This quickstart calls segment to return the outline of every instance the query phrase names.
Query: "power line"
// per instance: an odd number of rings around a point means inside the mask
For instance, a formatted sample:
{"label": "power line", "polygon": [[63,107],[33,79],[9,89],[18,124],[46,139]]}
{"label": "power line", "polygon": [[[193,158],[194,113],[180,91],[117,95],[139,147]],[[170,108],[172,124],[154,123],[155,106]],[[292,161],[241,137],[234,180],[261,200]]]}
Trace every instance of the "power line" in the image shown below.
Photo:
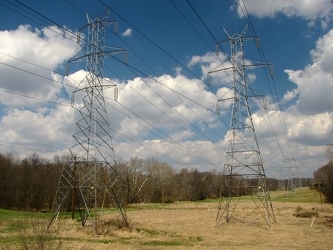
{"label": "power line", "polygon": [[36,152],[58,152],[54,150],[49,150],[38,148],[27,147],[23,146],[9,144],[1,143],[0,144],[1,147],[14,148],[25,150]]}
{"label": "power line", "polygon": [[[178,60],[168,52],[155,42],[142,32],[132,24],[123,17],[113,9],[111,9],[112,12],[129,25],[136,31],[141,35],[148,41],[163,52],[165,54],[178,64],[180,65],[190,73],[198,79],[200,79],[200,80],[202,79],[185,65]],[[102,0],[98,0],[106,7],[108,7]],[[204,84],[205,82],[210,89],[211,87],[208,83],[204,81]]]}
{"label": "power line", "polygon": [[[142,79],[143,82],[159,97],[166,103],[170,106],[172,110],[173,110],[178,114],[189,124],[194,127],[197,131],[214,144],[217,145],[213,142],[197,128],[186,118],[178,111],[174,109],[174,107],[159,94],[145,81]],[[156,108],[182,128],[185,130],[188,130],[181,125],[167,114],[150,101],[140,93],[138,91],[131,87],[131,88],[141,96],[148,102]],[[144,73],[140,71],[143,74],[150,79],[160,84],[165,87],[166,87],[170,90],[179,98],[178,94],[180,94],[180,93],[170,88],[160,81],[152,77],[147,75]],[[129,67],[135,75],[134,71],[138,71],[138,70],[132,67],[128,64],[127,63],[127,67]],[[193,110],[189,108],[187,104],[182,100],[180,99],[193,113],[197,115]],[[189,98],[186,98],[189,100],[198,104],[198,103]],[[213,129],[212,131],[220,137]],[[201,105],[199,106],[201,106],[208,110],[207,108]],[[112,70],[110,68],[106,67],[107,69]],[[205,122],[207,124],[208,128],[209,128],[208,124]],[[201,117],[199,118],[203,120]]]}
{"label": "power line", "polygon": [[[217,168],[221,168],[220,167],[206,159],[199,155],[194,152],[185,146],[181,143],[177,141],[172,138],[167,134],[153,125],[149,122],[138,115],[122,104],[118,101],[117,103],[119,104],[128,111],[133,114],[137,117],[145,122],[162,134],[168,138],[169,142],[172,142],[176,144],[176,146],[182,150],[186,151],[191,154],[197,158],[202,160]],[[154,134],[163,139],[163,137],[155,132],[151,129],[147,128],[146,126],[134,119],[128,116],[123,112],[112,105],[110,103],[106,102],[107,104],[111,106],[119,112],[126,116],[128,118],[129,118],[137,123],[141,126],[150,131]]]}
{"label": "power line", "polygon": [[[156,94],[175,111],[197,130],[199,133],[203,135],[203,133],[197,128],[188,121],[185,117],[176,110],[174,110],[173,106],[161,96],[146,82],[145,82],[148,87]],[[191,111],[192,112],[203,122],[206,124],[208,124],[189,107],[186,103],[181,100],[177,94],[181,94],[177,92],[169,88]],[[133,51],[135,54],[140,60],[142,62],[156,75],[156,74],[133,50],[130,51]],[[167,86],[159,80],[156,81],[164,86]],[[142,72],[140,73],[143,74],[151,79],[154,79],[147,75]],[[178,11],[180,11],[174,4],[171,0],[172,3]],[[212,130],[216,135],[220,137],[214,130]],[[208,137],[204,135],[209,141],[211,141]],[[134,69],[135,71],[139,71],[133,67],[132,69]],[[166,52],[162,49],[162,50],[164,53]],[[106,6],[102,1],[99,2],[101,2]],[[81,10],[77,8],[80,12]],[[76,7],[72,5],[73,4],[70,4],[74,7]],[[186,18],[186,17],[184,18],[188,21]],[[193,26],[193,25],[191,26],[195,29]],[[121,40],[124,42],[122,38]],[[138,31],[135,27],[134,28]],[[190,101],[194,102],[193,100]],[[142,34],[141,31],[140,34]],[[155,44],[154,44],[155,46],[157,45]],[[200,35],[198,32],[197,33]],[[161,49],[159,46],[158,47]]]}
{"label": "power line", "polygon": [[[62,81],[58,81],[54,79],[44,76],[41,75],[28,70],[23,69],[6,63],[0,62],[0,64],[1,64],[8,67],[18,70],[31,75],[36,76],[43,79],[57,83],[59,83],[64,86],[71,87],[69,88],[74,88],[74,87],[68,84],[66,84]],[[58,74],[64,76],[64,75],[58,72],[50,70],[50,71]],[[39,67],[38,65],[30,63],[31,65],[33,65]],[[18,60],[25,61],[17,58],[16,58],[14,58]],[[24,61],[28,64],[29,62]],[[0,51],[1,54],[5,54],[3,53],[1,53]],[[44,69],[46,69],[45,67]],[[70,77],[69,79],[71,79]]]}
{"label": "power line", "polygon": [[31,99],[38,101],[47,102],[45,103],[55,104],[68,107],[71,107],[71,105],[57,102],[52,101],[39,98],[30,96],[24,94],[16,93],[11,91],[0,89],[1,92],[9,93],[10,94]]}
{"label": "power line", "polygon": [[[62,34],[55,30],[50,28],[51,27],[46,27],[46,26],[39,22],[38,22],[30,17],[27,16],[12,8],[1,3],[0,4],[1,5],[12,11],[41,26],[57,34],[62,35]],[[39,13],[35,11],[34,14],[19,6],[13,3],[8,0],[5,1],[10,4],[20,10],[45,23],[49,25],[51,24],[55,24],[55,23],[50,22],[52,23],[47,22],[42,18],[38,17],[38,15],[42,16],[44,16]],[[76,42],[76,34],[75,34],[68,29],[66,29],[62,26],[58,24],[56,24],[58,27],[68,32],[67,34],[71,34],[74,36],[70,37],[74,39],[72,39],[66,38],[73,42]],[[16,1],[20,4],[23,4],[18,1]]]}
{"label": "power line", "polygon": [[64,27],[58,23],[52,20],[39,12],[35,10],[23,3],[17,0],[13,0],[15,1],[26,8],[27,9],[36,14],[46,20],[52,24],[53,24],[61,28],[61,29],[65,30],[71,34],[74,34],[76,39],[76,34],[74,33],[70,30],[65,27]]}
{"label": "power line", "polygon": [[[156,94],[168,104],[169,104],[170,107],[173,108],[171,104],[170,104],[161,96],[159,94],[146,83],[148,87],[149,86],[151,90],[152,89],[155,93]],[[184,119],[188,121],[187,119],[178,112],[178,114],[182,116]],[[150,102],[150,103],[156,107],[153,103]],[[166,112],[165,115],[167,115]],[[176,122],[175,119],[174,122]],[[162,112],[161,109],[160,111]],[[199,129],[198,131],[200,132]]]}
{"label": "power line", "polygon": [[195,27],[188,19],[183,13],[172,0],[169,0],[171,3],[181,15],[187,22],[198,35],[204,42],[212,51],[214,50],[210,45],[199,32]]}
{"label": "power line", "polygon": [[[192,100],[187,97],[180,93],[175,94],[177,93],[173,90],[171,91],[179,98],[178,94],[179,95],[180,95],[186,98],[187,99],[191,100],[191,101],[197,103],[195,104],[199,104],[199,103]],[[40,15],[44,18],[46,18],[46,20],[51,21],[52,21],[52,23],[56,25],[61,27],[58,23],[54,22],[50,19],[49,19],[43,15]],[[27,7],[29,9],[35,13],[41,14],[33,10],[29,7],[23,4],[23,6]],[[22,4],[21,2],[17,1],[18,2],[21,4]],[[29,72],[33,74],[35,73]],[[185,117],[182,118],[186,119]],[[162,99],[164,98],[162,97],[161,97]],[[208,110],[207,107],[206,110]],[[23,69],[18,69],[21,70]],[[164,83],[163,85],[165,86]],[[169,89],[171,90],[170,87]],[[27,73],[29,73],[28,71]],[[171,106],[172,108],[172,105]]]}
{"label": "power line", "polygon": [[[56,102],[51,101],[34,97],[28,96],[29,95],[20,94],[9,91],[4,90],[0,90],[0,91],[16,95],[23,97],[45,102],[55,104],[71,107],[70,105]],[[32,74],[32,75],[40,77],[48,80],[62,84],[64,83],[57,81],[56,81],[53,79],[41,76],[41,75],[34,73],[30,71],[24,70],[20,68],[16,67],[6,64],[4,64],[4,65],[12,67],[17,70],[20,70],[26,73]],[[0,53],[5,55],[16,59],[24,62],[29,63],[27,61],[14,57],[11,56],[0,52]],[[207,160],[199,156],[193,152],[189,150],[188,150],[191,154],[206,161],[207,161]],[[30,63],[35,66],[38,67],[48,70],[50,70],[46,68],[36,64]],[[168,136],[169,138],[180,145],[181,147],[186,149],[186,147],[175,141],[170,137]],[[208,162],[213,165],[215,164],[211,163],[208,161]],[[215,167],[219,167],[217,166],[215,165]],[[165,132],[164,135],[166,135]]]}
{"label": "power line", "polygon": [[[274,95],[276,99],[275,104],[277,110],[281,111],[278,115],[281,126],[285,139],[290,151],[288,152],[291,154],[292,158],[294,158],[292,149],[291,144],[286,131],[287,131],[285,121],[283,117],[282,109],[281,109],[279,97],[277,92],[276,85],[274,79],[272,75],[271,76],[272,83],[275,94],[273,94],[267,74],[266,70],[265,69],[265,73],[267,81],[269,85],[270,91],[274,99]],[[256,37],[258,37],[249,14],[247,10],[246,6],[243,0],[239,0],[239,5],[248,24],[250,28],[251,33]],[[258,49],[261,60],[262,60],[266,63],[268,62],[267,61],[263,50],[261,46],[258,46]],[[283,156],[283,152],[281,147],[276,136],[275,132],[274,130],[274,134],[276,138],[280,150]]]}
{"label": "power line", "polygon": [[[61,27],[59,24],[50,19],[36,11],[29,7],[23,4],[19,1],[16,2],[18,2],[27,8],[35,13],[38,13],[36,14],[43,16],[41,17],[45,18],[52,23],[60,27]],[[68,31],[72,33],[71,31],[66,29]],[[140,57],[139,57],[141,61],[142,61]],[[66,1],[67,3],[69,2],[67,1]],[[162,51],[166,52],[163,50],[162,50]],[[105,5],[104,2],[103,4]],[[73,6],[72,3],[71,5]],[[145,65],[147,65],[146,63]],[[192,111],[193,113],[193,110]]]}
{"label": "power line", "polygon": [[219,43],[211,31],[203,20],[193,6],[189,1],[190,0],[187,0],[188,5],[189,5],[192,10],[196,15],[200,21],[209,33],[215,42],[219,47],[229,62],[232,64],[232,63],[229,56],[228,55],[224,50],[219,44]]}

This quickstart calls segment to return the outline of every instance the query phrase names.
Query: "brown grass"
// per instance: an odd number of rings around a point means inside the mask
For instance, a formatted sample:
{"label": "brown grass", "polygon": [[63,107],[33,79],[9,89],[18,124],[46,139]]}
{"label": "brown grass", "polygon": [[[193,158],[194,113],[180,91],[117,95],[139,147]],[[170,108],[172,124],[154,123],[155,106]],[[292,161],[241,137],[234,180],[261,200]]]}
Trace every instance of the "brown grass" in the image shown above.
{"label": "brown grass", "polygon": [[[119,219],[116,214],[104,214],[105,222],[101,228],[101,234],[97,237],[92,234],[89,227],[83,228],[77,221],[67,220],[55,222],[61,224],[61,230],[58,236],[62,242],[62,249],[174,249],[333,249],[333,205],[319,202],[273,202],[274,210],[277,222],[269,228],[263,218],[258,213],[253,202],[245,200],[239,203],[229,224],[223,221],[219,227],[215,227],[215,222],[217,202],[184,202],[164,205],[158,204],[137,204],[130,207],[127,212],[132,230],[118,227]],[[19,248],[19,244],[13,242],[11,249]],[[303,213],[308,216],[295,216]],[[12,239],[9,233],[7,240]],[[8,240],[6,245],[10,244]]]}

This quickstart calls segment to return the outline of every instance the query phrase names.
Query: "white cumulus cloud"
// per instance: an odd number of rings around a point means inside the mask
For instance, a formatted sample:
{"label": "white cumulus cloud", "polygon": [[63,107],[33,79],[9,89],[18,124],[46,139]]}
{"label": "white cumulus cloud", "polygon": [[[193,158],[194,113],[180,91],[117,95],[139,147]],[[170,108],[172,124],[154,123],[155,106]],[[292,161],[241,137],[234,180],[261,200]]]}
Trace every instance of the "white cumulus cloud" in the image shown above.
{"label": "white cumulus cloud", "polygon": [[132,29],[129,28],[125,30],[121,35],[125,37],[131,37],[132,35]]}
{"label": "white cumulus cloud", "polygon": [[327,23],[331,21],[332,19],[333,4],[331,0],[266,0],[243,0],[241,1],[237,1],[238,5],[237,10],[240,17],[244,16],[245,12],[244,3],[249,14],[253,15],[260,18],[267,17],[273,18],[278,14],[283,14],[289,17],[299,17],[308,20],[313,24],[312,20],[320,20],[322,28],[327,28]]}
{"label": "white cumulus cloud", "polygon": [[310,52],[312,56],[312,63],[304,67],[304,69],[294,70],[285,70],[289,77],[289,80],[296,84],[297,88],[293,90],[287,95],[285,97],[286,99],[290,98],[292,93],[299,95],[295,105],[298,111],[305,114],[316,114],[331,111],[333,106],[333,80],[332,82],[333,70],[332,66],[333,60],[333,29],[332,29],[317,41],[315,49]]}

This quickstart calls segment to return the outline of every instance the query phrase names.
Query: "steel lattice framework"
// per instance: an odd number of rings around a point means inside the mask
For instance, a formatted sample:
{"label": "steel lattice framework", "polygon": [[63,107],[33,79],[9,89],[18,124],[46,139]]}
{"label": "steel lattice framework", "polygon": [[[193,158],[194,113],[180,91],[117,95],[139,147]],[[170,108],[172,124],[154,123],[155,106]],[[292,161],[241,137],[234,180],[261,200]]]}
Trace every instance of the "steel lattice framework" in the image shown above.
{"label": "steel lattice framework", "polygon": [[266,181],[266,178],[251,114],[248,99],[252,97],[259,98],[259,96],[248,96],[248,88],[245,71],[247,67],[265,66],[265,64],[253,65],[255,64],[246,65],[244,58],[244,42],[256,37],[245,36],[246,28],[240,33],[236,33],[232,35],[228,35],[228,39],[218,43],[219,48],[222,43],[230,42],[231,50],[231,67],[221,69],[217,68],[208,73],[210,74],[219,71],[232,70],[233,97],[218,100],[218,104],[225,101],[232,101],[232,109],[230,127],[227,135],[229,144],[226,154],[226,162],[223,169],[223,183],[220,195],[220,201],[216,218],[216,226],[220,225],[223,215],[227,216],[225,221],[229,222],[242,195],[250,195],[258,209],[270,228],[272,219],[275,221],[275,218]]}
{"label": "steel lattice framework", "polygon": [[[281,167],[280,174],[279,189],[282,189],[286,191],[285,195],[293,194],[291,195],[296,195],[296,188],[298,188],[302,186],[301,179],[298,175],[299,172],[299,168],[294,158],[289,158],[291,159],[284,159],[284,165],[285,166]],[[284,185],[287,184],[287,186]]]}
{"label": "steel lattice framework", "polygon": [[[113,24],[117,29],[117,21],[108,19],[109,10],[106,10],[105,14],[102,18],[98,17],[92,20],[87,14],[88,24],[82,28],[78,34],[78,42],[83,42],[85,46],[83,46],[81,51],[70,60],[69,63],[82,61],[86,61],[86,76],[74,91],[72,97],[76,94],[82,97],[82,103],[78,106],[78,115],[72,137],[74,142],[69,148],[70,155],[63,167],[51,213],[50,226],[57,217],[61,209],[72,210],[72,218],[74,218],[74,211],[79,211],[81,219],[82,225],[89,225],[93,227],[95,232],[98,221],[98,216],[99,212],[106,204],[113,203],[120,213],[124,221],[128,226],[126,214],[123,210],[121,193],[117,183],[118,176],[107,113],[103,91],[107,88],[116,86],[112,84],[103,84],[103,80],[104,60],[106,56],[112,56],[117,53],[126,52],[122,49],[105,46],[105,33],[108,26]],[[87,35],[86,39],[81,39],[81,31],[87,31]],[[72,98],[72,106],[75,102]]]}
{"label": "steel lattice framework", "polygon": [[327,163],[328,164],[333,162],[333,144],[329,143],[331,144],[327,143],[326,146],[326,150],[325,154]]}

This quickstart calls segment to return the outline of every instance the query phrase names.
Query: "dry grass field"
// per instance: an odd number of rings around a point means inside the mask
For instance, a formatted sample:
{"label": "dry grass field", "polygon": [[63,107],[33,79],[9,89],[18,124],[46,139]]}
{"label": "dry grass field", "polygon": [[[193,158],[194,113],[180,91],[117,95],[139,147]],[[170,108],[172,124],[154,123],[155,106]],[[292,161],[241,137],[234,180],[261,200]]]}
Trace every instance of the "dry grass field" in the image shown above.
{"label": "dry grass field", "polygon": [[[45,237],[44,249],[333,249],[333,204],[321,203],[319,194],[306,188],[297,190],[296,196],[292,195],[286,196],[284,192],[278,191],[271,193],[276,222],[269,228],[252,201],[246,198],[242,199],[235,210],[234,215],[230,223],[223,222],[219,227],[215,227],[217,200],[213,200],[198,202],[182,202],[171,204],[139,204],[131,205],[127,210],[127,215],[129,219],[131,230],[116,228],[116,221],[117,213],[103,215],[107,223],[99,228],[100,236],[92,236],[92,229],[88,227],[83,228],[78,221],[74,221],[67,219],[62,219],[56,222],[51,228],[51,233],[44,230],[46,217],[40,215],[19,213],[13,214],[6,210],[0,210],[0,249],[23,249],[37,249],[29,241],[34,241],[36,234],[41,238]],[[23,221],[25,226],[22,230]],[[43,221],[39,225],[38,221]]]}

